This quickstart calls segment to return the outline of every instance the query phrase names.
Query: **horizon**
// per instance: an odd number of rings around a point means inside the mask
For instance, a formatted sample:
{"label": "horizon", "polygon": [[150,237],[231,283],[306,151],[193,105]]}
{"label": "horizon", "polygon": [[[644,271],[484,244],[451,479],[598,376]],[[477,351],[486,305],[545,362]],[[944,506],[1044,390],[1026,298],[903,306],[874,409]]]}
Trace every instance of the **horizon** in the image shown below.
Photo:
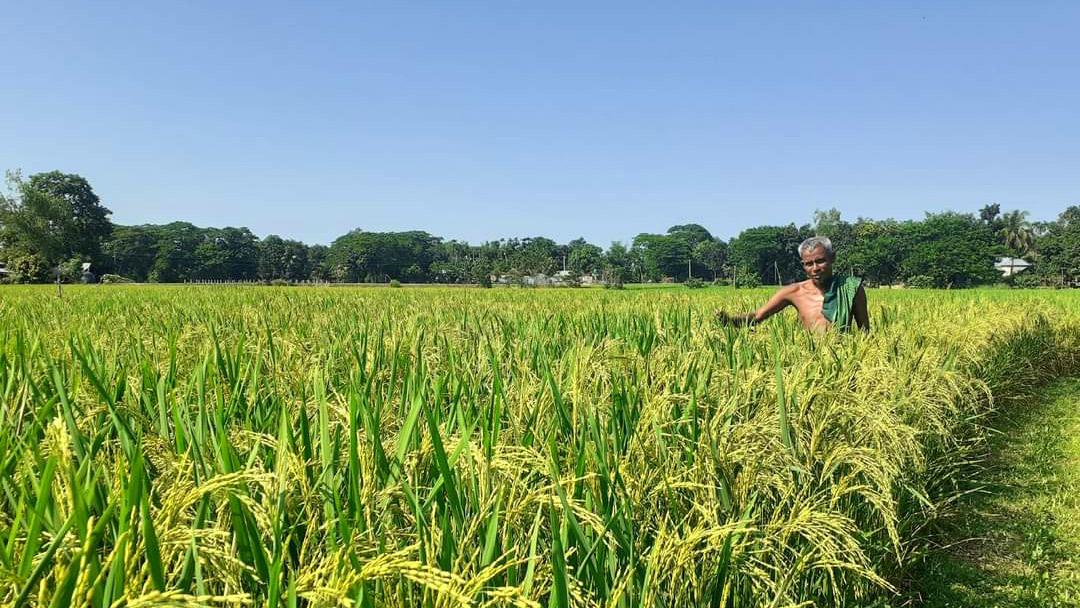
{"label": "horizon", "polygon": [[163,224],[178,220],[206,227],[246,227],[255,233],[326,245],[354,228],[377,232],[416,230],[467,243],[544,236],[562,244],[579,237],[601,246],[695,222],[726,241],[750,226],[811,223],[814,210],[840,209],[844,219],[920,219],[926,212],[974,212],[987,203],[1031,212],[1031,220],[1048,221],[1080,199],[1077,190],[1080,84],[1075,30],[1080,24],[1080,5],[1053,3],[854,8],[843,3],[770,9],[691,4],[661,11],[642,3],[530,6],[474,3],[452,8],[437,5],[293,6],[286,3],[75,6],[55,2],[11,7],[9,32],[0,49],[17,60],[0,69],[8,85],[0,95],[0,110],[8,119],[0,167],[30,174],[54,170],[85,176],[119,225]]}

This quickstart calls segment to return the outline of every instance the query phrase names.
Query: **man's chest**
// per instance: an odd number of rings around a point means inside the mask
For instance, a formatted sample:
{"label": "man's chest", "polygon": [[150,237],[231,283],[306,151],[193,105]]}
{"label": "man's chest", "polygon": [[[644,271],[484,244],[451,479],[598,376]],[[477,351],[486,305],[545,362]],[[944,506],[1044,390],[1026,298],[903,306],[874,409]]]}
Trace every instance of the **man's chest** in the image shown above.
{"label": "man's chest", "polygon": [[800,316],[804,321],[824,319],[823,310],[824,296],[819,290],[807,290],[801,289],[796,292],[792,298],[792,302],[798,311]]}

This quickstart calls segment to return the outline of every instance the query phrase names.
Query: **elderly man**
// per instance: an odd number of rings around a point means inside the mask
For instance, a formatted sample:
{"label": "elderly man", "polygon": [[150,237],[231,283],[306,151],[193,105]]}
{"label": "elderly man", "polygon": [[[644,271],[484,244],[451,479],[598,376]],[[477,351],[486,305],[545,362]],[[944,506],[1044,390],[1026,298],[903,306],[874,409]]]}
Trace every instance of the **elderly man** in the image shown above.
{"label": "elderly man", "polygon": [[852,320],[862,331],[870,331],[865,291],[860,278],[854,277],[843,278],[833,276],[834,251],[830,240],[825,237],[812,237],[802,242],[798,250],[804,269],[809,279],[782,287],[763,306],[753,313],[734,315],[721,311],[716,312],[718,320],[723,323],[737,325],[752,325],[761,322],[790,305],[794,306],[804,327],[809,330],[822,331],[832,326],[843,332],[850,331]]}

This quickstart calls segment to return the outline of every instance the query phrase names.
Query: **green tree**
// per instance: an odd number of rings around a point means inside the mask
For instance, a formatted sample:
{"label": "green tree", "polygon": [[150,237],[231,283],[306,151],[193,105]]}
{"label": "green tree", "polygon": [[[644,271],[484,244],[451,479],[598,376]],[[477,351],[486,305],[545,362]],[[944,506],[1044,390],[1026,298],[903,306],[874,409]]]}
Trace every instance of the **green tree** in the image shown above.
{"label": "green tree", "polygon": [[986,205],[980,209],[979,214],[980,220],[986,224],[993,226],[1001,213],[1000,204],[996,203]]}
{"label": "green tree", "polygon": [[140,282],[147,281],[154,264],[157,252],[157,226],[114,226],[111,236],[103,245],[104,255],[112,272]]}
{"label": "green tree", "polygon": [[729,244],[729,256],[735,266],[751,273],[763,284],[777,284],[777,272],[783,284],[803,279],[804,275],[798,253],[798,245],[812,234],[809,226],[799,227],[791,224],[787,226],[761,226],[744,230]]}
{"label": "green tree", "polygon": [[699,242],[694,248],[692,253],[694,261],[711,273],[714,281],[718,276],[724,269],[728,262],[728,246],[724,241],[717,239],[709,239],[711,240]]}
{"label": "green tree", "polygon": [[60,286],[61,280],[60,264],[79,253],[76,248],[81,241],[78,223],[70,202],[64,198],[33,186],[31,182],[22,180],[18,173],[8,173],[10,194],[0,197],[0,244],[5,256],[16,262],[13,266],[20,277],[36,280],[42,277],[24,274],[28,269],[45,267],[55,269],[58,294],[62,294]]}
{"label": "green tree", "polygon": [[1057,219],[1046,226],[1046,232],[1038,239],[1038,250],[1039,254],[1035,269],[1036,273],[1045,284],[1056,285],[1066,284],[1071,285],[1080,282],[1080,206],[1069,206]]}
{"label": "green tree", "polygon": [[199,278],[198,258],[195,251],[204,241],[203,230],[187,222],[174,222],[157,227],[156,251],[153,264],[147,279],[152,282],[167,283],[183,282]]}
{"label": "green tree", "polygon": [[255,279],[257,275],[258,255],[258,239],[246,228],[237,228],[227,227],[206,229],[202,230],[202,240],[195,248],[194,255],[195,266],[190,273],[194,279],[205,280],[244,281]]}
{"label": "green tree", "polygon": [[307,279],[310,274],[308,247],[303,243],[295,240],[283,239],[276,235],[269,235],[258,244],[258,278],[265,281],[279,279],[291,281],[299,281]]}
{"label": "green tree", "polygon": [[929,214],[922,222],[910,222],[902,225],[900,245],[903,255],[900,267],[902,277],[909,282],[913,279],[929,282],[933,287],[964,287],[977,284],[992,282],[999,277],[993,266],[997,246],[990,227],[972,215],[947,212],[938,214]]}
{"label": "green tree", "polygon": [[603,262],[604,266],[604,278],[608,283],[619,285],[633,281],[635,270],[634,259],[629,249],[622,243],[618,241],[612,242],[604,256]]}
{"label": "green tree", "polygon": [[1002,243],[1016,256],[1026,256],[1033,251],[1035,243],[1035,233],[1027,219],[1029,215],[1027,211],[1014,210],[1006,213],[1001,217],[998,233]]}
{"label": "green tree", "polygon": [[65,205],[65,212],[71,215],[66,220],[70,226],[70,232],[65,234],[66,242],[64,246],[71,254],[86,258],[86,261],[101,262],[100,255],[102,242],[110,236],[112,225],[109,219],[110,211],[103,206],[87,180],[81,176],[74,174],[67,174],[57,171],[31,175],[28,179],[28,186],[35,191],[42,192],[63,201]]}
{"label": "green tree", "polygon": [[326,245],[316,244],[308,247],[308,260],[307,265],[309,272],[307,279],[319,281],[330,281],[330,273],[326,261],[329,248]]}
{"label": "green tree", "polygon": [[587,243],[582,239],[578,239],[568,244],[567,269],[579,275],[596,273],[602,266],[603,255],[603,251],[600,247]]}
{"label": "green tree", "polygon": [[681,225],[676,225],[668,228],[667,235],[684,240],[691,250],[700,243],[714,240],[710,232],[699,224],[685,224]]}
{"label": "green tree", "polygon": [[844,275],[848,272],[863,277],[867,282],[878,285],[893,284],[898,280],[903,253],[900,224],[893,220],[876,221],[860,218],[851,227],[851,238],[850,243],[837,251],[837,265],[834,271]]}
{"label": "green tree", "polygon": [[690,240],[680,235],[667,235],[647,234],[643,233],[638,235],[633,242],[633,251],[640,256],[642,267],[642,274],[649,280],[658,280],[664,277],[671,277],[677,280],[684,280],[687,276],[687,264],[691,254],[691,247]]}
{"label": "green tree", "polygon": [[405,280],[426,280],[441,240],[423,231],[395,232],[369,232],[357,229],[335,239],[327,252],[326,261],[335,280],[354,282],[386,282],[392,279]]}

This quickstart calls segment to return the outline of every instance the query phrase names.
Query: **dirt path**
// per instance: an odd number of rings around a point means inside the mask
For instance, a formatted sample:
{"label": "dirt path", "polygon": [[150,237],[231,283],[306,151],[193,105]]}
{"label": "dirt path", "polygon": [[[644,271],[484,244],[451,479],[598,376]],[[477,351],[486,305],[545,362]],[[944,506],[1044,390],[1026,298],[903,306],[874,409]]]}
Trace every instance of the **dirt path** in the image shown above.
{"label": "dirt path", "polygon": [[987,492],[968,496],[949,536],[955,539],[952,545],[931,555],[919,577],[914,604],[931,608],[1010,607],[1080,607],[1080,379],[1068,379],[1050,385],[1042,402],[1018,410],[997,425],[1002,432],[991,441],[992,463],[987,472]]}

